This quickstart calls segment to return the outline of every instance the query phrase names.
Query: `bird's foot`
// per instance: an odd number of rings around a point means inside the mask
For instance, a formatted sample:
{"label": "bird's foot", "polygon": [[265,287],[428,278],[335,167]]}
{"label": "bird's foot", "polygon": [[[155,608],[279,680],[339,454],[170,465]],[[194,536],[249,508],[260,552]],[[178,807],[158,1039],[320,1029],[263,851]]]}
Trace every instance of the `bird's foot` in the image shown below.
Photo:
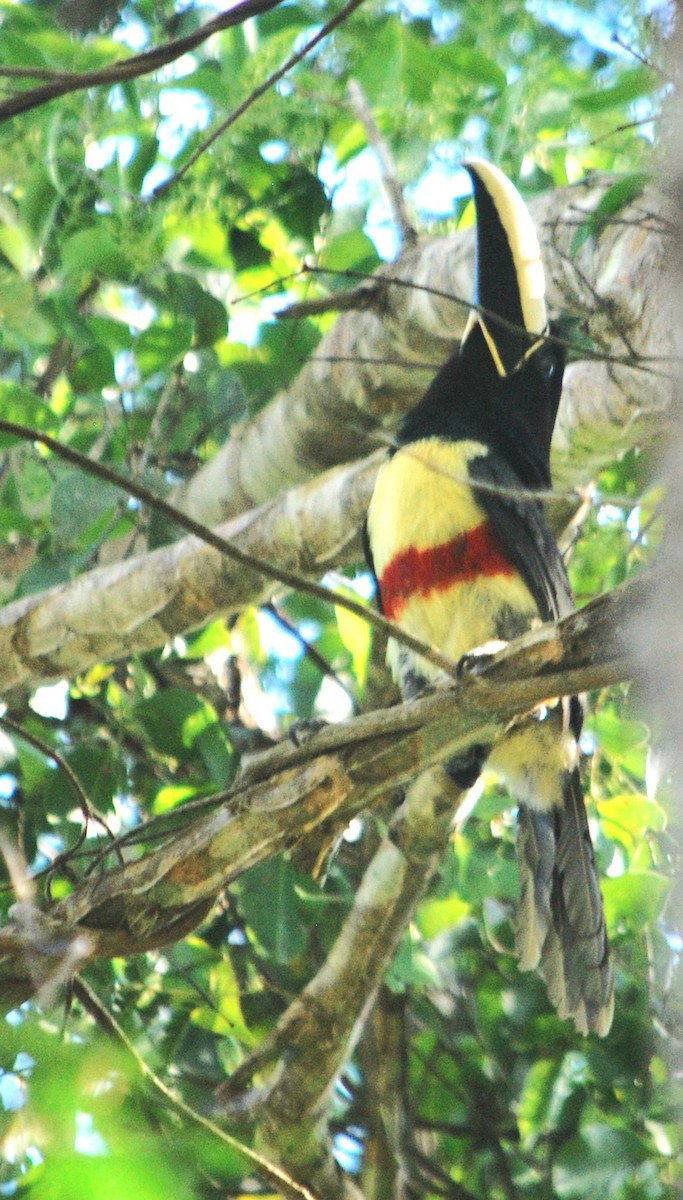
{"label": "bird's foot", "polygon": [[494,639],[464,654],[458,661],[456,665],[456,676],[459,680],[469,674],[477,675],[486,667],[493,657],[507,645],[506,641]]}
{"label": "bird's foot", "polygon": [[287,730],[287,734],[295,747],[299,748],[305,745],[322,729],[329,723],[321,718],[313,718],[306,720],[303,719],[294,721]]}

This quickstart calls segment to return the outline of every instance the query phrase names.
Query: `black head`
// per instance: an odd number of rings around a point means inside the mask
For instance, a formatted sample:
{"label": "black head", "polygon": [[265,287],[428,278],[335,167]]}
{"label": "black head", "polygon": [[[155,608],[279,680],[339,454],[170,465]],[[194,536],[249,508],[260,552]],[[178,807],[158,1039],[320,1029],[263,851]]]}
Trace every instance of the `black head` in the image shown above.
{"label": "black head", "polygon": [[474,161],[467,168],[472,178],[477,219],[477,253],[475,304],[458,352],[439,371],[422,400],[405,419],[398,435],[402,442],[429,436],[477,439],[509,451],[513,443],[518,454],[537,464],[524,475],[548,479],[550,443],[560,398],[565,358],[563,348],[549,333],[544,296],[545,285],[538,241],[529,210],[511,182],[493,165]]}

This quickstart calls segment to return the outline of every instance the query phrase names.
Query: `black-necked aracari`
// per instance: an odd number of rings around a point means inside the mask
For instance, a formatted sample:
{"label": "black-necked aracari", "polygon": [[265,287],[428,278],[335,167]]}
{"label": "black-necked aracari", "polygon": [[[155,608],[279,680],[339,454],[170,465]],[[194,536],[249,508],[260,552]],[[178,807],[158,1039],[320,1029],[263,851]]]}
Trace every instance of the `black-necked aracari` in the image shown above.
{"label": "black-necked aracari", "polygon": [[[564,352],[547,334],[544,277],[538,241],[529,211],[512,183],[493,165],[476,160],[467,167],[472,180],[477,223],[475,304],[458,350],[439,371],[422,399],[401,423],[395,446],[379,471],[367,518],[366,542],[382,611],[403,629],[456,660],[489,643],[513,638],[539,622],[560,618],[574,609],[565,567],[542,505],[528,491],[550,488],[550,443],[562,387]],[[580,698],[552,703],[514,723],[488,753],[487,764],[495,770],[519,805],[517,844],[520,884],[516,942],[521,969],[539,968],[559,1014],[573,1019],[579,1031],[607,1034],[613,1013],[613,981],[602,903],[580,777],[578,743],[584,714]],[[412,696],[440,677],[437,669],[396,641],[389,644],[388,662],[405,696]],[[485,753],[476,764],[451,763],[452,776],[463,785],[473,782]]]}

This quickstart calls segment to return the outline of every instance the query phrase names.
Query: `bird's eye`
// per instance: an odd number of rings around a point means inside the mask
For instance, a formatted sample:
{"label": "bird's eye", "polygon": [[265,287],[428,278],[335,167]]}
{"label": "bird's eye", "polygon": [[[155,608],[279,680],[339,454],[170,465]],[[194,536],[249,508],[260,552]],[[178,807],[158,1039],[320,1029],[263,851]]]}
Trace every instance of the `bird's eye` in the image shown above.
{"label": "bird's eye", "polygon": [[564,354],[563,349],[547,341],[537,352],[535,356],[537,370],[546,384],[556,384],[561,380],[564,367]]}

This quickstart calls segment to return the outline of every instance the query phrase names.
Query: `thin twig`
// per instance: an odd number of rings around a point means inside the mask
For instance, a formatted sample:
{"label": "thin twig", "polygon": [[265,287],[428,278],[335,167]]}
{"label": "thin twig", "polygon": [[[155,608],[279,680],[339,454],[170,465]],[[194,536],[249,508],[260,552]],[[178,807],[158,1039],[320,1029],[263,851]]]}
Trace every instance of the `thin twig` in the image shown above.
{"label": "thin twig", "polygon": [[284,308],[279,310],[274,314],[278,320],[297,320],[330,312],[364,311],[375,306],[377,288],[369,285],[362,285],[357,288],[349,289],[336,293],[330,293],[310,299],[290,303]]}
{"label": "thin twig", "polygon": [[288,1173],[255,1151],[186,1104],[149,1066],[111,1012],[102,1002],[93,990],[79,974],[73,978],[73,991],[75,996],[114,1040],[118,1041],[133,1059],[142,1076],[153,1086],[174,1109],[243,1158],[265,1179],[292,1200],[317,1200],[309,1189],[295,1181]]}
{"label": "thin twig", "polygon": [[643,53],[630,44],[624,41],[617,32],[613,32],[611,41],[631,55],[637,61],[650,70],[657,73],[661,77],[663,77],[663,71],[655,64],[646,58]]}
{"label": "thin twig", "polygon": [[[112,844],[109,849],[114,848],[115,838],[105,819],[93,806],[76,774],[63,756],[42,739],[7,716],[0,716],[0,725],[53,761],[66,777],[76,796],[83,818],[82,828],[74,845],[70,850],[58,856],[49,868],[50,876],[67,863],[69,859],[82,845],[87,835],[89,823],[96,822],[104,829]],[[119,862],[123,863],[122,855],[118,852]]]}
{"label": "thin twig", "polygon": [[[340,271],[304,263],[299,274],[325,274],[352,279],[375,279],[380,287],[401,287],[407,289],[416,289],[440,299],[448,300],[459,306],[478,313],[498,328],[515,333],[521,332],[519,325],[502,317],[488,308],[444,290],[422,284],[416,284],[414,280],[391,276],[375,276],[351,269]],[[662,375],[668,378],[668,373],[654,370],[649,364],[653,362],[680,362],[680,356],[650,356],[638,355],[634,352],[627,356],[610,355],[601,350],[591,350],[583,345],[579,346],[555,333],[549,331],[537,335],[538,343],[545,342],[562,347],[569,351],[575,350],[578,358],[624,366],[650,374]],[[615,327],[615,332],[623,338],[623,332]],[[595,293],[603,309],[604,301]]]}
{"label": "thin twig", "polygon": [[434,375],[443,365],[443,360],[438,362],[409,360],[404,358],[372,357],[355,354],[351,355],[329,355],[321,356],[314,354],[309,358],[301,360],[305,362],[332,363],[352,362],[361,365],[393,366],[405,370],[427,371]]}
{"label": "thin twig", "polygon": [[165,193],[170,187],[181,179],[220,136],[238,120],[251,105],[274,86],[290,70],[309,54],[311,50],[341,24],[359,7],[363,0],[349,0],[344,8],[324,25],[300,50],[295,53],[277,70],[273,73],[261,84],[239,105],[219,125],[200,145],[190,156],[183,166],[153,191],[152,195],[156,198]]}
{"label": "thin twig", "polygon": [[310,660],[323,676],[331,679],[345,694],[356,711],[356,700],[350,688],[340,679],[338,674],[325,657],[303,635],[294,623],[290,621],[276,604],[271,601],[263,605],[263,610],[269,613],[276,622],[292,637],[297,641],[305,656]]}
{"label": "thin twig", "polygon": [[390,146],[377,125],[362,87],[355,78],[350,78],[347,84],[347,92],[352,109],[365,130],[369,144],[375,152],[380,166],[382,183],[396,222],[401,232],[403,246],[413,246],[417,240],[417,234],[409,215],[402,188],[398,180],[396,166]]}
{"label": "thin twig", "polygon": [[607,133],[594,138],[587,144],[590,146],[595,146],[620,133],[632,130],[641,126],[652,124],[656,122],[658,114],[653,114],[647,117],[621,124],[615,127]]}

